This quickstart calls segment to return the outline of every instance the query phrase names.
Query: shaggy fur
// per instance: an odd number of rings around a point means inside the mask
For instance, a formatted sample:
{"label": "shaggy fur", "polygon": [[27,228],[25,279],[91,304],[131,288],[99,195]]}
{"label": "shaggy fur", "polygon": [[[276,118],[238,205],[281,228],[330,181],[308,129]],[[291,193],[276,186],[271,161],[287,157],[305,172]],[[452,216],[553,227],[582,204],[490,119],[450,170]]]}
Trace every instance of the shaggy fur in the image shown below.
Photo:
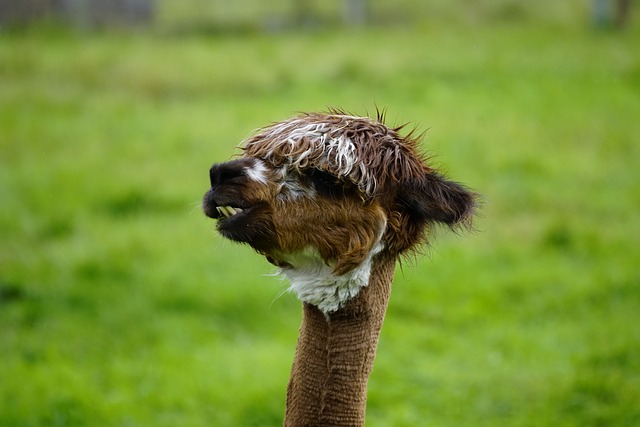
{"label": "shaggy fur", "polygon": [[435,223],[470,226],[475,204],[475,194],[435,171],[418,149],[419,138],[400,134],[401,127],[391,128],[384,125],[382,118],[358,117],[334,110],[327,113],[303,114],[263,128],[244,142],[240,159],[211,166],[210,175],[211,187],[202,200],[206,215],[218,220],[217,228],[222,235],[235,241],[248,244],[278,267],[291,280],[291,289],[304,304],[303,322],[288,391],[286,425],[363,425],[367,379],[372,366],[379,333],[384,316],[396,258],[426,242]]}
{"label": "shaggy fur", "polygon": [[[249,244],[278,266],[289,265],[281,255],[313,247],[327,264],[332,265],[335,275],[342,275],[362,263],[376,244],[380,228],[386,226],[382,240],[386,250],[397,256],[425,241],[433,223],[440,222],[452,226],[470,224],[476,197],[460,185],[446,179],[432,169],[418,150],[418,139],[398,134],[401,128],[390,128],[378,121],[364,117],[357,117],[334,111],[328,114],[305,114],[265,127],[244,143],[244,155],[241,159],[213,166],[211,170],[212,187],[204,199],[205,213],[221,221],[218,228],[228,238]],[[225,219],[214,208],[227,205],[243,209],[242,214]]]}

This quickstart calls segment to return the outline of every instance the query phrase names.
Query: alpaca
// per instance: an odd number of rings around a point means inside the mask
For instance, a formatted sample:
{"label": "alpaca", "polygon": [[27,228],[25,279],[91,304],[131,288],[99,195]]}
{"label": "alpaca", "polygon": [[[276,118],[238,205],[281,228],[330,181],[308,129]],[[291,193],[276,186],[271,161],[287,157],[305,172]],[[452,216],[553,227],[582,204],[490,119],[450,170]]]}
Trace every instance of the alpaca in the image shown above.
{"label": "alpaca", "polygon": [[384,124],[384,113],[374,118],[352,116],[337,109],[324,113],[305,113],[265,127],[244,141],[240,158],[211,166],[210,172],[211,187],[202,198],[205,215],[217,220],[217,230],[226,238],[249,245],[273,264],[290,280],[290,289],[303,302],[302,322],[287,391],[284,426],[363,426],[365,417],[367,382],[372,368],[398,257],[413,250],[426,241],[436,223],[470,227],[477,195],[459,184],[448,180],[430,166],[418,147],[420,137],[399,134],[402,127],[390,128]]}

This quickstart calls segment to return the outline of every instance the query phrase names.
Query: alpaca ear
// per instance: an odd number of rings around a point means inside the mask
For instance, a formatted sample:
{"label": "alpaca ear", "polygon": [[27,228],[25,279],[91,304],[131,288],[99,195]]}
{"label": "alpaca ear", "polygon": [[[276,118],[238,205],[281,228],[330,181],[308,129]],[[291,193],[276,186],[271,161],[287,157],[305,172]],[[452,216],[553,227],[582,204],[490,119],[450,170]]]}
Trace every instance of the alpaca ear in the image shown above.
{"label": "alpaca ear", "polygon": [[402,190],[399,195],[400,201],[409,210],[409,215],[419,220],[427,222],[438,222],[446,224],[452,227],[459,224],[470,224],[476,203],[476,194],[468,190],[458,183],[449,180],[435,173],[429,173],[418,177],[411,178],[403,183]]}

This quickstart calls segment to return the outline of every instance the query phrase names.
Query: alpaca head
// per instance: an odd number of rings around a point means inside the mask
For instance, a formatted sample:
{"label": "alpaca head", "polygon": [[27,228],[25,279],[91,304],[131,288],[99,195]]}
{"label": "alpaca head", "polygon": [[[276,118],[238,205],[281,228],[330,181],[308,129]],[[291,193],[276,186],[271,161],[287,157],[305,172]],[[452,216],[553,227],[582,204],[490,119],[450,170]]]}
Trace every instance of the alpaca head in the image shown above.
{"label": "alpaca head", "polygon": [[397,257],[426,240],[434,224],[441,223],[451,226],[470,224],[476,197],[460,185],[446,179],[429,165],[419,151],[417,138],[399,135],[400,128],[390,128],[382,123],[382,116],[375,119],[351,116],[338,111],[304,114],[266,127],[244,142],[242,156],[232,161],[213,165],[210,171],[211,187],[204,196],[203,207],[207,216],[218,220],[217,227],[222,235],[232,240],[248,244],[280,268],[291,280],[293,289],[301,300],[317,305],[326,313],[336,310],[367,284],[372,261],[380,254]]}

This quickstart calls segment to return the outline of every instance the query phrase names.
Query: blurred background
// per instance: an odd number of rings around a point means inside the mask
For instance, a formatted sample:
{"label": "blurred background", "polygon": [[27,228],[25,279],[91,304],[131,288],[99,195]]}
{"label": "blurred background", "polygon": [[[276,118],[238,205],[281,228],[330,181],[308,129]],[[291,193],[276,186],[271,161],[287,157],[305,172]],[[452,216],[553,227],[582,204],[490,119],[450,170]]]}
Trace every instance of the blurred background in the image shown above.
{"label": "blurred background", "polygon": [[300,306],[268,263],[248,248],[222,240],[199,209],[211,164],[229,159],[252,130],[300,112],[339,107],[363,116],[385,107],[390,126],[409,122],[425,133],[424,148],[447,174],[483,194],[485,202],[470,236],[439,232],[424,256],[404,261],[398,271],[369,389],[368,426],[640,426],[640,221],[640,178],[637,165],[640,152],[640,4],[632,0],[479,0],[475,1],[301,0],[154,0],[0,0],[0,426],[276,426],[282,423],[286,387],[300,320]]}

